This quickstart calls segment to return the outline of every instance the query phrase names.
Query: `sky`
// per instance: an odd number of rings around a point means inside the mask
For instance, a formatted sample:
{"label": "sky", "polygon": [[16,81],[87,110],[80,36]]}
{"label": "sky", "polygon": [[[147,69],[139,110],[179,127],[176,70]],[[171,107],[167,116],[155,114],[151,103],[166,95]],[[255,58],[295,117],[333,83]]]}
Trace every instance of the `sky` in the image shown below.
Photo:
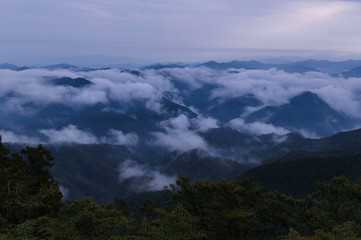
{"label": "sky", "polygon": [[221,0],[104,0],[100,1],[90,0],[0,0],[0,62],[31,63],[55,62],[62,60],[84,61],[102,57],[108,61],[139,62],[187,62],[204,61],[212,59],[219,60],[241,59],[251,56],[273,57],[278,56],[324,57],[331,56],[361,56],[361,32],[359,28],[361,24],[361,1],[317,0]]}

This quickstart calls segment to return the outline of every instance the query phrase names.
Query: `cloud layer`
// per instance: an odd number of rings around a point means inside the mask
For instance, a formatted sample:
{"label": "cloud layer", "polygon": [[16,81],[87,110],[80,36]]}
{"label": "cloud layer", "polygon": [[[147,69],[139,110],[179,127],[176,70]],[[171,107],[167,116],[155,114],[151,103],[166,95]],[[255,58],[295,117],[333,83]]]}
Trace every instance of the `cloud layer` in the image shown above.
{"label": "cloud layer", "polygon": [[[213,101],[220,102],[247,94],[255,97],[265,106],[277,106],[288,103],[289,99],[305,91],[310,91],[316,93],[327,103],[337,111],[355,119],[361,119],[361,86],[360,79],[354,78],[345,79],[341,77],[335,77],[319,72],[296,73],[292,74],[274,68],[269,70],[248,70],[240,69],[233,71],[216,71],[203,67],[187,67],[183,68],[167,68],[159,70],[150,69],[131,72],[116,69],[89,71],[84,71],[33,69],[22,71],[0,70],[0,96],[1,102],[0,117],[4,120],[1,126],[5,141],[34,143],[39,138],[23,136],[17,131],[22,123],[21,118],[35,116],[45,108],[57,105],[64,105],[76,112],[80,111],[86,107],[101,104],[105,106],[110,106],[107,111],[127,114],[137,120],[130,110],[132,106],[136,107],[140,104],[148,111],[155,115],[168,116],[169,112],[163,108],[163,98],[167,97],[177,103],[183,105],[187,102],[190,109],[194,112],[199,113],[197,117],[191,117],[181,112],[176,116],[172,115],[167,119],[158,123],[158,130],[151,133],[154,138],[152,144],[162,146],[171,150],[186,151],[195,148],[209,149],[208,145],[198,133],[213,128],[219,127],[220,123],[209,115],[207,109],[197,109],[197,99],[192,95],[193,91],[209,92],[200,99],[210,105]],[[92,130],[74,124],[66,123],[59,127],[40,128],[38,132],[50,142],[109,143],[131,146],[136,146],[140,140],[137,134],[109,128],[103,136],[96,136]],[[257,122],[245,124],[244,119],[240,116],[227,124],[235,129],[259,134],[272,133],[284,134],[289,131],[280,127]],[[88,86],[79,88],[69,86],[59,86],[52,84],[52,79],[63,77],[78,78],[85,78],[94,83]],[[251,113],[259,108],[248,108],[246,114]],[[52,122],[46,122],[50,127]],[[307,128],[301,131],[307,132]]]}

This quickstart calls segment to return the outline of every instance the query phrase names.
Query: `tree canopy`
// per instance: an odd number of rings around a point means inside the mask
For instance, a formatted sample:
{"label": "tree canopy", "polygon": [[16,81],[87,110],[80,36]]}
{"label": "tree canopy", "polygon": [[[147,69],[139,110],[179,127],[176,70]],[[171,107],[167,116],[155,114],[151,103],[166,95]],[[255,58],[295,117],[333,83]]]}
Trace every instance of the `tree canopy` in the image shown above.
{"label": "tree canopy", "polygon": [[267,191],[258,183],[249,178],[222,180],[217,182],[203,181],[192,182],[186,177],[180,177],[176,184],[168,187],[171,198],[160,206],[148,200],[131,210],[123,199],[117,197],[113,203],[101,204],[86,196],[74,200],[62,201],[62,195],[56,182],[49,172],[53,158],[49,150],[40,145],[36,147],[26,147],[17,153],[11,153],[2,143],[0,137],[0,239],[95,239],[178,240],[259,239],[280,239],[284,240],[299,239],[327,239],[331,240],[342,239],[361,239],[361,185],[359,181],[352,181],[345,177],[335,177],[329,182],[316,182],[317,191],[303,199],[296,199],[276,191]]}

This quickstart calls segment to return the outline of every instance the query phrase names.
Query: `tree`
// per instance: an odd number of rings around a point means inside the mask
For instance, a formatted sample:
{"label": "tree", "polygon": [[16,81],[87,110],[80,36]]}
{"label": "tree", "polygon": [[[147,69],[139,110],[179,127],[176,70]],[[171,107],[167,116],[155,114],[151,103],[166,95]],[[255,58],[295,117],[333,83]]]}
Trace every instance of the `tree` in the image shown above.
{"label": "tree", "polygon": [[48,167],[52,166],[51,160],[55,159],[51,155],[49,150],[45,149],[41,144],[37,147],[27,147],[21,150],[20,153],[14,153],[10,156],[10,151],[2,143],[0,137],[0,187],[1,191],[0,200],[0,221],[5,222],[7,226],[11,224],[15,225],[41,216],[56,217],[58,211],[62,203],[61,201],[62,195],[55,181],[48,171]]}
{"label": "tree", "polygon": [[204,230],[210,239],[271,239],[283,234],[287,234],[289,227],[296,225],[294,218],[297,212],[297,207],[298,201],[292,198],[278,192],[268,192],[267,194],[259,184],[248,178],[238,179],[228,181],[224,180],[214,183],[206,181],[197,181],[193,183],[189,183],[189,178],[182,177],[177,183],[178,186],[172,186],[174,201],[180,203],[194,216],[200,219],[199,224],[199,228]]}
{"label": "tree", "polygon": [[335,226],[340,226],[349,222],[356,223],[355,230],[358,235],[361,235],[361,185],[359,182],[355,182],[343,176],[339,177],[335,177],[329,182],[322,183],[318,182],[316,186],[318,194],[313,201],[313,206],[307,211],[306,215],[308,218],[308,222],[313,230],[321,230],[325,232],[331,232]]}

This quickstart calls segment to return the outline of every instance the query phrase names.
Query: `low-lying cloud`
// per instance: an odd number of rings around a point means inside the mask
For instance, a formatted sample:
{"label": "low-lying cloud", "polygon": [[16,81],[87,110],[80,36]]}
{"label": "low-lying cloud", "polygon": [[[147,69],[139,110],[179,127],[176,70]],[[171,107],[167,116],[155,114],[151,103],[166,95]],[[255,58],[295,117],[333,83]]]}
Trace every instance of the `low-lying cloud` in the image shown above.
{"label": "low-lying cloud", "polygon": [[96,137],[89,132],[80,130],[75,126],[73,125],[69,125],[59,130],[53,129],[46,129],[40,130],[40,134],[41,133],[49,138],[49,142],[52,143],[60,143],[67,142],[85,144],[91,144],[98,143],[98,141]]}
{"label": "low-lying cloud", "polygon": [[266,134],[275,133],[279,135],[284,135],[290,132],[286,129],[281,127],[277,127],[271,124],[268,124],[260,122],[246,123],[243,119],[239,118],[238,119],[234,119],[229,122],[229,126],[232,128],[241,132],[245,132],[256,135],[261,135]]}
{"label": "low-lying cloud", "polygon": [[272,106],[276,106],[288,103],[289,99],[305,91],[315,92],[333,108],[338,111],[353,117],[361,118],[361,108],[360,101],[361,85],[359,79],[354,78],[346,79],[338,77],[333,77],[327,74],[316,72],[307,72],[303,74],[295,73],[287,73],[281,70],[274,68],[267,70],[246,70],[242,69],[236,72],[231,72],[225,71],[221,72],[217,72],[204,68],[186,68],[182,69],[168,69],[164,70],[177,81],[188,84],[193,89],[197,89],[207,85],[214,85],[211,98],[221,98],[228,99],[238,97],[247,94],[252,94],[265,105]]}
{"label": "low-lying cloud", "polygon": [[[194,90],[206,88],[210,91],[209,101],[215,98],[223,100],[239,97],[245,94],[252,94],[265,106],[277,106],[287,103],[289,99],[305,91],[310,91],[317,94],[334,109],[356,119],[361,119],[361,79],[353,78],[345,79],[318,72],[296,73],[287,73],[278,69],[259,70],[215,71],[206,67],[184,68],[170,68],[158,70],[142,70],[137,74],[117,69],[86,71],[31,69],[23,71],[0,70],[0,98],[1,102],[0,115],[3,119],[10,115],[25,115],[29,117],[35,116],[42,109],[52,104],[63,104],[76,111],[80,110],[84,107],[99,104],[120,113],[128,114],[127,110],[136,102],[142,104],[148,110],[157,114],[165,114],[162,99],[171,93],[178,103],[183,104],[183,100],[188,99],[190,93]],[[195,148],[207,149],[207,143],[196,133],[211,128],[216,128],[220,125],[216,120],[202,114],[207,114],[194,107],[194,103],[190,103],[188,107],[199,113],[197,118],[189,118],[183,114],[179,116],[159,123],[161,130],[152,133],[155,145],[160,145],[173,150],[185,151]],[[104,143],[113,143],[134,146],[139,142],[138,136],[132,133],[125,134],[119,131],[110,129],[105,136],[94,136],[91,131],[78,126],[69,125],[60,129],[59,126],[46,129],[40,129],[40,133],[44,135],[51,142]],[[284,134],[288,131],[280,127],[258,122],[245,124],[242,119],[231,120],[229,125],[235,129],[260,134],[274,132],[278,134]],[[82,77],[94,83],[88,86],[80,88],[75,88],[71,86],[55,86],[50,80],[63,77],[77,78]],[[29,142],[35,142],[39,139],[17,135],[9,131],[13,128],[4,124],[1,128],[9,130],[3,134],[10,141]],[[249,113],[259,108],[247,108]]]}
{"label": "low-lying cloud", "polygon": [[[136,100],[145,102],[147,107],[152,111],[159,112],[163,92],[170,91],[176,91],[170,81],[160,75],[150,71],[144,74],[145,77],[135,75],[115,69],[86,72],[74,72],[67,70],[59,70],[31,69],[30,70],[20,71],[0,70],[0,98],[6,96],[4,103],[5,106],[8,101],[12,105],[21,106],[30,102],[42,106],[59,103],[78,107],[101,103],[106,104],[110,102],[129,103]],[[82,88],[75,88],[71,86],[56,86],[51,83],[51,79],[63,77],[77,78],[83,77],[89,80],[95,84]],[[11,111],[10,107],[6,110]]]}
{"label": "low-lying cloud", "polygon": [[109,130],[107,135],[99,138],[94,135],[88,130],[81,130],[73,125],[69,125],[59,130],[53,129],[43,129],[39,131],[39,132],[47,137],[49,143],[69,143],[90,144],[105,143],[117,145],[123,145],[132,147],[137,145],[139,140],[138,135],[134,133],[125,134],[121,131],[113,129]]}
{"label": "low-lying cloud", "polygon": [[[188,67],[157,70],[143,70],[141,75],[137,75],[115,69],[84,72],[74,72],[67,70],[57,70],[33,69],[21,71],[0,70],[0,97],[11,93],[3,103],[4,105],[8,101],[20,105],[31,102],[41,105],[46,105],[54,103],[62,103],[70,106],[79,105],[91,105],[97,103],[106,103],[113,101],[128,103],[135,100],[145,101],[149,110],[160,112],[160,102],[165,91],[179,93],[179,89],[174,87],[174,83],[179,82],[185,83],[192,90],[201,88],[206,85],[212,85],[216,87],[212,92],[212,97],[231,98],[251,93],[255,95],[264,105],[279,105],[287,103],[288,99],[304,91],[311,91],[318,94],[332,107],[351,116],[361,117],[360,100],[361,85],[359,79],[345,79],[338,77],[332,77],[326,74],[317,72],[308,72],[304,74],[288,73],[276,69],[262,70],[240,70],[236,72],[216,72],[205,67],[193,68]],[[55,86],[48,83],[50,78],[70,77],[72,78],[83,77],[95,83],[85,88],[75,88],[68,86]]]}
{"label": "low-lying cloud", "polygon": [[[195,148],[204,149],[208,148],[207,144],[202,137],[199,136],[196,131],[192,131],[190,128],[191,126],[191,122],[188,117],[182,114],[177,117],[163,122],[160,124],[164,130],[164,132],[153,132],[154,139],[153,144],[165,147],[172,151],[179,151],[183,152],[188,151]],[[213,122],[209,123],[206,119],[205,121],[213,126]]]}
{"label": "low-lying cloud", "polygon": [[118,167],[119,176],[118,177],[120,182],[130,178],[146,178],[145,183],[140,186],[135,185],[131,186],[137,191],[151,191],[162,190],[164,186],[168,186],[170,184],[174,184],[177,178],[168,176],[163,174],[156,170],[152,169],[148,166],[140,164],[133,160],[129,159],[119,164]]}
{"label": "low-lying cloud", "polygon": [[110,129],[108,133],[108,137],[103,137],[102,142],[107,143],[118,145],[135,146],[138,144],[139,140],[139,138],[137,134],[133,133],[124,134],[123,132],[118,130],[112,129]]}
{"label": "low-lying cloud", "polygon": [[37,144],[41,143],[41,140],[35,137],[30,137],[23,135],[15,134],[14,132],[6,130],[1,130],[0,128],[0,134],[2,137],[2,142],[13,143],[21,143],[33,145],[31,144]]}

